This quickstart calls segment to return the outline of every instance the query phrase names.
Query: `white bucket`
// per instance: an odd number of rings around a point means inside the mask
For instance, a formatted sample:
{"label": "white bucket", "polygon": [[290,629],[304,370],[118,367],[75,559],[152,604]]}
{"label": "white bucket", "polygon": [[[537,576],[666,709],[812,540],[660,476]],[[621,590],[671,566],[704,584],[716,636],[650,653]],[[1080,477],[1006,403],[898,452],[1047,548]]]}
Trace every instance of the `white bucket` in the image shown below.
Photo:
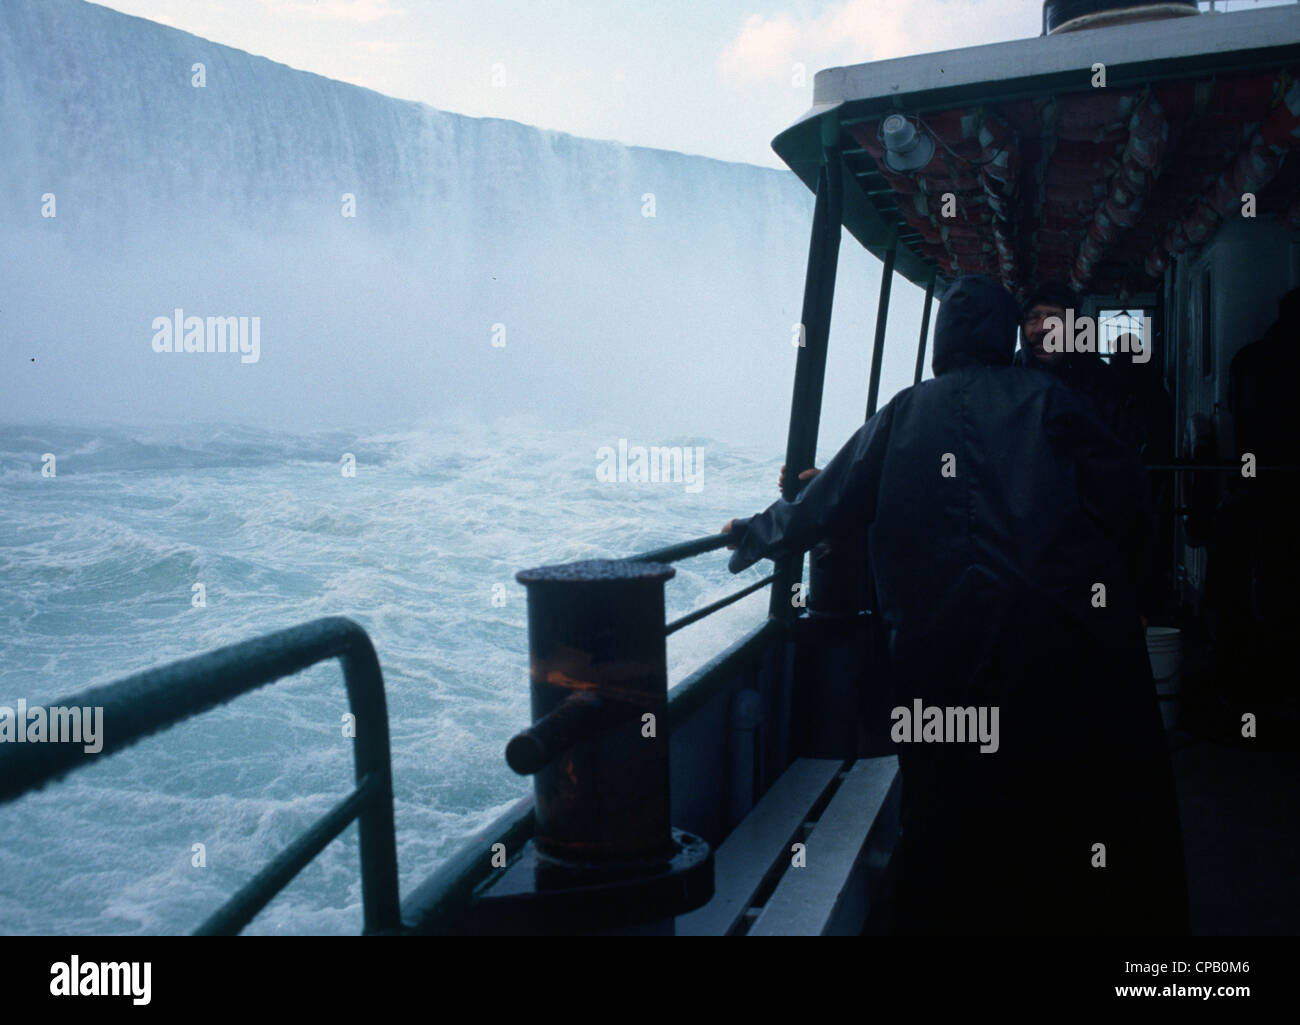
{"label": "white bucket", "polygon": [[1170,627],[1148,627],[1146,631],[1146,641],[1149,658],[1164,725],[1167,730],[1173,728],[1178,716],[1181,700],[1182,639],[1180,629]]}

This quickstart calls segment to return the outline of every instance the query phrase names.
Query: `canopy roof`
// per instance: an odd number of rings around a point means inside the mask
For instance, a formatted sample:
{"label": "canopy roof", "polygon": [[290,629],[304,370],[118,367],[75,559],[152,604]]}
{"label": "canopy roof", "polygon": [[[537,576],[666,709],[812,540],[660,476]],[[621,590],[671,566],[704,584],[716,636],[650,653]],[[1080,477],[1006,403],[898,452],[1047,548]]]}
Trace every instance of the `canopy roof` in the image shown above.
{"label": "canopy roof", "polygon": [[[815,191],[824,145],[838,146],[844,174],[843,225],[878,257],[896,245],[896,269],[918,285],[970,273],[993,274],[1018,293],[1040,279],[1065,279],[1084,292],[1127,297],[1153,290],[1170,256],[1207,241],[1225,217],[1242,216],[1242,193],[1255,194],[1257,215],[1274,213],[1300,229],[1300,4],[1121,25],[830,69],[815,78],[813,109],[772,142],[777,154]],[[937,140],[934,158],[917,172],[894,173],[885,163],[879,124],[893,112],[906,115]],[[1095,88],[1096,64],[1104,64],[1105,86]]]}

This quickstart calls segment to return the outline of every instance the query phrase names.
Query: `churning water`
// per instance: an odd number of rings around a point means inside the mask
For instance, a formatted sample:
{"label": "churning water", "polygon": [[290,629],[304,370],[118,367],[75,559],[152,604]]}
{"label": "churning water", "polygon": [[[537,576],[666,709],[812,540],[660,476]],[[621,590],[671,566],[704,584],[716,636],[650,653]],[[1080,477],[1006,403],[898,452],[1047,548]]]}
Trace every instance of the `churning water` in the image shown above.
{"label": "churning water", "polygon": [[[618,446],[619,433],[555,428],[525,416],[482,425],[447,424],[366,436],[332,433],[296,436],[214,425],[143,429],[0,428],[0,479],[6,513],[0,528],[0,705],[44,704],[151,666],[325,615],[350,615],[370,633],[383,668],[390,721],[400,880],[404,894],[531,785],[504,764],[504,742],[529,721],[525,599],[513,573],[530,566],[593,557],[619,557],[715,531],[731,516],[752,514],[776,497],[773,460],[701,437],[627,441],[692,446],[701,457],[699,485],[598,481],[598,449]],[[0,932],[173,933],[191,929],[352,786],[352,750],[340,724],[347,705],[338,664],[331,661],[236,700],[0,808]],[[351,826],[248,928],[251,933],[357,933],[361,926],[357,826]],[[670,686],[766,615],[765,590],[669,637]],[[721,551],[681,563],[666,590],[670,619],[737,589],[767,564],[732,578]],[[55,476],[42,476],[43,454],[56,453]],[[195,867],[194,844],[203,844],[207,867]],[[348,453],[355,458],[355,476],[343,475]],[[194,585],[202,583],[205,605],[196,607]]]}

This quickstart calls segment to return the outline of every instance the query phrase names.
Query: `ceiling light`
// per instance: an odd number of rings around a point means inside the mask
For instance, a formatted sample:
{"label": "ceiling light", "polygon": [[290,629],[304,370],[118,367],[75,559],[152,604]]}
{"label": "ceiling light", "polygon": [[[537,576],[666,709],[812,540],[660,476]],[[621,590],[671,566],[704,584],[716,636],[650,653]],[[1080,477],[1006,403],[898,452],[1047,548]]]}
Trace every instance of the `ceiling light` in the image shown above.
{"label": "ceiling light", "polygon": [[905,173],[916,171],[928,164],[935,154],[935,141],[927,134],[918,131],[911,121],[899,114],[892,114],[881,123],[880,139],[885,149],[885,163],[892,172]]}

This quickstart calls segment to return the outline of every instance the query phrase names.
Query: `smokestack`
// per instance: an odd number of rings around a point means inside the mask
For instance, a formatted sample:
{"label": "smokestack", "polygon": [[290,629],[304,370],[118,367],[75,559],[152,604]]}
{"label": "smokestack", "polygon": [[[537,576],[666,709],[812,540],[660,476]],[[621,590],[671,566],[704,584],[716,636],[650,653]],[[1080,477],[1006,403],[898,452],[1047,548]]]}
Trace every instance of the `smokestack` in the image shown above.
{"label": "smokestack", "polygon": [[1073,31],[1136,21],[1147,21],[1200,14],[1195,0],[1160,0],[1156,2],[1136,2],[1132,0],[1045,0],[1043,7],[1043,35],[1064,31]]}

